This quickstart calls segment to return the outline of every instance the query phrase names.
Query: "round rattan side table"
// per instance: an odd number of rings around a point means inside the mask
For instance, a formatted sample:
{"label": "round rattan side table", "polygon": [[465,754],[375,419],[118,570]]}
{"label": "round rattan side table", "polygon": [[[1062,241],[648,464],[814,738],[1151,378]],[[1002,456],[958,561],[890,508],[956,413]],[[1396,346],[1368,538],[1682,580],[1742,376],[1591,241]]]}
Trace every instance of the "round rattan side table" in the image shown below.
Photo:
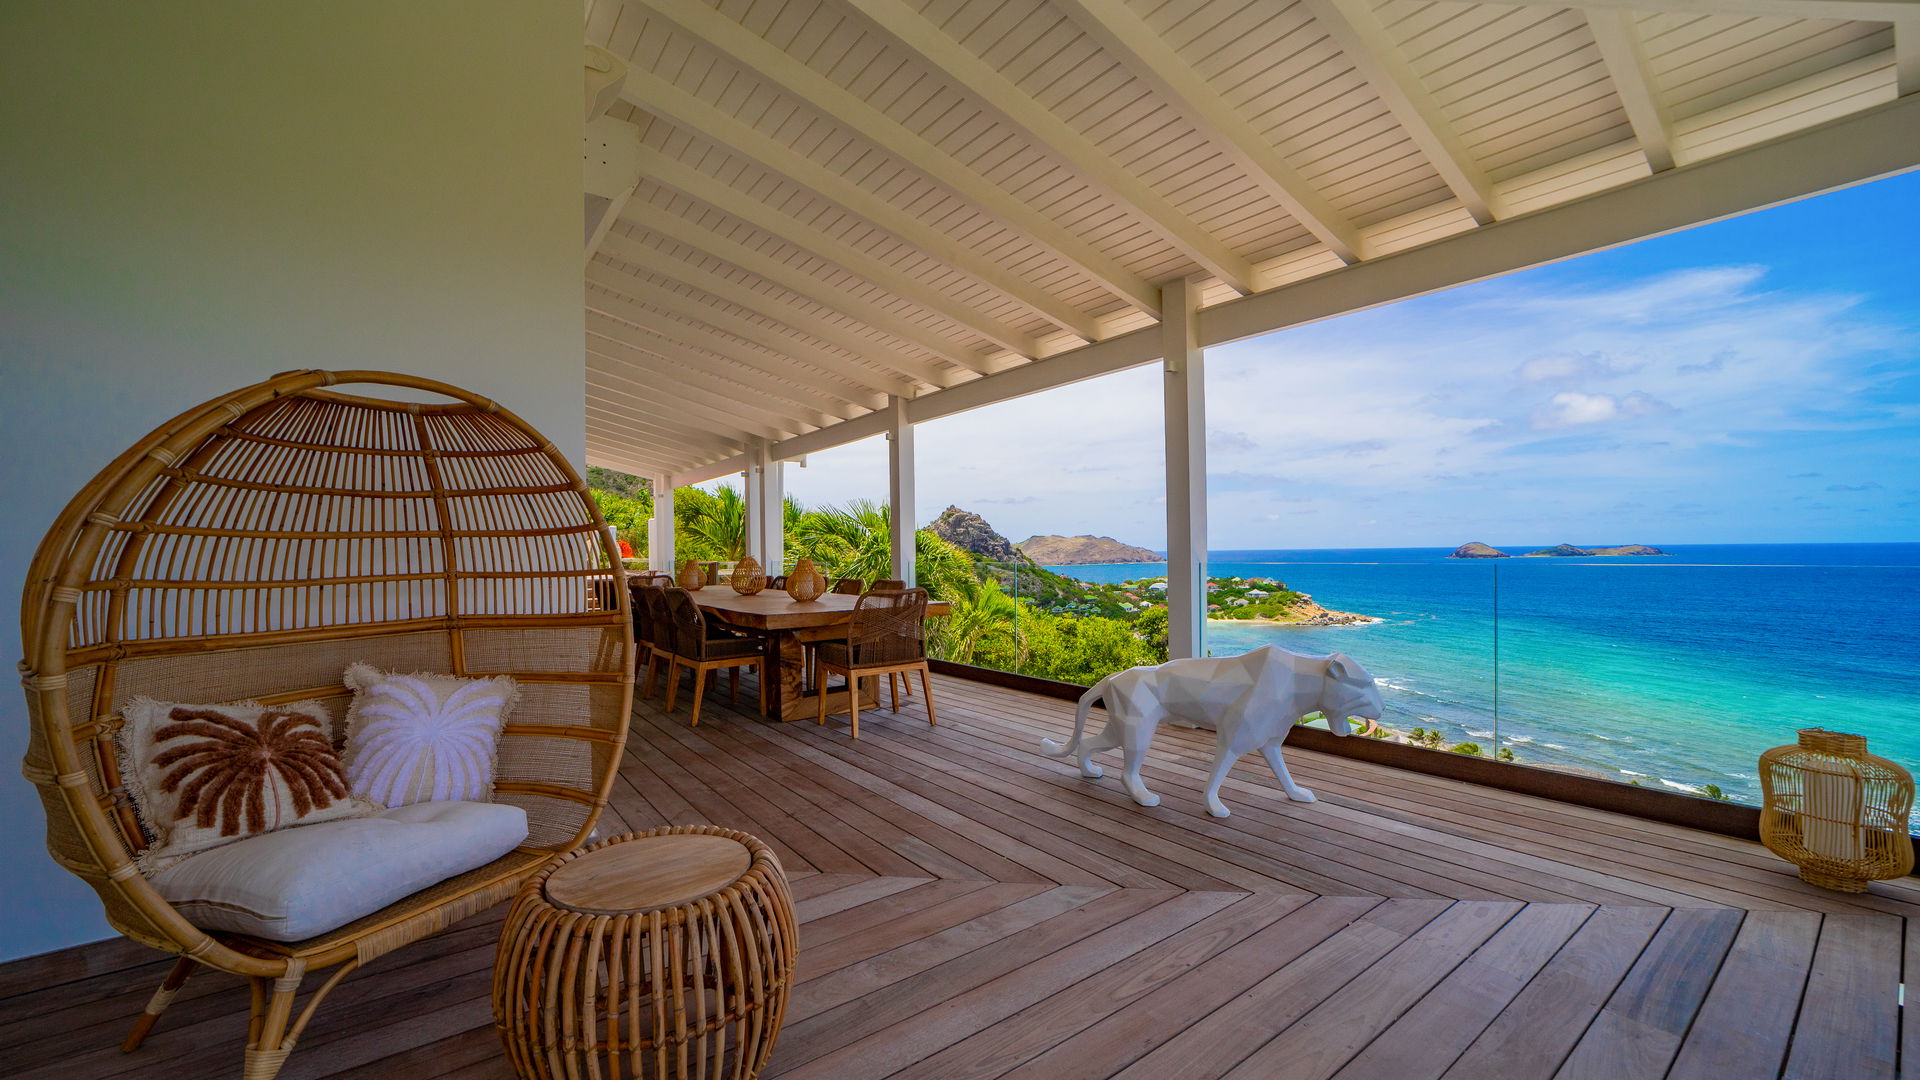
{"label": "round rattan side table", "polygon": [[492,1007],[507,1055],[520,1077],[534,1080],[609,1077],[655,1080],[691,1077],[740,1080],[757,1076],[769,1059],[786,1007],[797,949],[797,930],[788,883],[773,851],[749,834],[708,826],[679,826],[612,838],[553,860],[525,884],[509,909],[495,965]]}

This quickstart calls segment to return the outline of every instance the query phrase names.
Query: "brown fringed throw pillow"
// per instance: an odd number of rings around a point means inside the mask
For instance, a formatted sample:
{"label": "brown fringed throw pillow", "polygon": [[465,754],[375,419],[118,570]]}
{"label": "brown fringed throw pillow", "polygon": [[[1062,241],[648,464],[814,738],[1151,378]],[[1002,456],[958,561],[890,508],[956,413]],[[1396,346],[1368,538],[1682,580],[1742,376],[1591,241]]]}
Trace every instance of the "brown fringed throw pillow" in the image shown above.
{"label": "brown fringed throw pillow", "polygon": [[378,807],[350,794],[341,760],[331,741],[329,717],[323,705],[310,701],[274,706],[247,703],[216,705],[169,703],[140,697],[127,706],[120,736],[123,775],[150,845],[139,864],[150,875],[197,852],[293,825],[371,815]]}

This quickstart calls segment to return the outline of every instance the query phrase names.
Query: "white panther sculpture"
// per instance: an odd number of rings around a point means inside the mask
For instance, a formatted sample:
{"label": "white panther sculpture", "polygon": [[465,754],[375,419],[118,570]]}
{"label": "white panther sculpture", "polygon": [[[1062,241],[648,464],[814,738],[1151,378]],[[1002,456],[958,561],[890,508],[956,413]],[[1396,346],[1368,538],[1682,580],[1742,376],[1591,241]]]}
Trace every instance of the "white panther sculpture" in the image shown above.
{"label": "white panther sculpture", "polygon": [[[1322,712],[1337,735],[1349,734],[1348,717],[1379,720],[1384,706],[1372,676],[1344,653],[1314,658],[1266,645],[1236,657],[1186,659],[1114,673],[1092,686],[1079,700],[1074,737],[1066,746],[1044,738],[1041,750],[1052,756],[1077,756],[1083,777],[1098,778],[1104,774],[1090,759],[1097,752],[1118,746],[1123,752],[1123,783],[1136,804],[1151,807],[1160,799],[1146,788],[1139,775],[1144,755],[1161,721],[1217,731],[1216,756],[1205,794],[1209,814],[1220,818],[1231,814],[1217,794],[1232,764],[1251,749],[1260,749],[1290,800],[1310,803],[1316,796],[1293,781],[1281,755],[1281,744],[1300,716]],[[1090,706],[1103,697],[1109,718],[1105,731],[1090,739],[1084,736]]]}

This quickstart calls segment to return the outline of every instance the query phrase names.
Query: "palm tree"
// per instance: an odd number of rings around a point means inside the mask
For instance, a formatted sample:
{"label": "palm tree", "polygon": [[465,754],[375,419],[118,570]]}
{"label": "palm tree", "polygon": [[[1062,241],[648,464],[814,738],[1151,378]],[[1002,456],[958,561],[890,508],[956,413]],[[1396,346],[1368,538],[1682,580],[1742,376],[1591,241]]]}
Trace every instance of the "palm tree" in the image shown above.
{"label": "palm tree", "polygon": [[676,498],[676,522],[681,538],[677,544],[679,558],[701,558],[736,562],[746,554],[746,506],[740,492],[733,487],[721,487],[710,493],[694,488],[683,489]]}
{"label": "palm tree", "polygon": [[890,508],[866,499],[855,499],[842,506],[826,506],[802,513],[792,526],[788,548],[789,564],[801,557],[811,558],[819,570],[830,577],[850,577],[871,581],[889,576],[892,566],[890,524]]}
{"label": "palm tree", "polygon": [[949,614],[942,619],[930,621],[930,644],[935,655],[955,663],[972,664],[983,650],[1000,635],[1012,638],[1020,611],[1019,603],[1003,592],[997,582],[975,578],[968,574],[953,580],[946,598],[950,604]]}

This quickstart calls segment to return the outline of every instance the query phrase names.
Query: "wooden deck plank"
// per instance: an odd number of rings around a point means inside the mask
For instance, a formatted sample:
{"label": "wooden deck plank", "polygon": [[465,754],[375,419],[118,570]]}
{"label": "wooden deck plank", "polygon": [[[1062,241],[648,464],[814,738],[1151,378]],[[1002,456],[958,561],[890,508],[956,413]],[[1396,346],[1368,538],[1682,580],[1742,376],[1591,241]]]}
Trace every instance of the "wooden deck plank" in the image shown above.
{"label": "wooden deck plank", "polygon": [[1589,904],[1531,904],[1513,916],[1495,935],[1334,1074],[1336,1080],[1392,1077],[1396,1080],[1436,1080],[1597,909]]}
{"label": "wooden deck plank", "polygon": [[[1893,1000],[1902,975],[1920,971],[1920,938],[1901,917],[1920,913],[1920,878],[1878,883],[1858,897],[1813,890],[1757,844],[1303,750],[1289,754],[1296,776],[1322,796],[1315,804],[1286,803],[1257,758],[1229,774],[1230,819],[1208,818],[1199,801],[1213,746],[1207,732],[1164,730],[1145,772],[1163,805],[1140,809],[1111,781],[1087,782],[1036,744],[1071,727],[1072,704],[939,676],[942,726],[927,728],[918,698],[898,715],[879,709],[857,743],[840,727],[774,723],[710,697],[699,729],[642,701],[600,833],[704,821],[756,832],[782,857],[801,918],[801,950],[786,1028],[766,1076],[1107,1078],[1254,1076],[1410,1080],[1660,1076],[1676,1080],[1757,1076],[1920,1078],[1920,1024]],[[193,979],[142,1051],[122,1056],[117,1044],[170,961],[141,947],[116,941],[0,966],[0,1074],[44,1080],[175,1080],[237,1071],[246,1012],[242,981],[212,972]],[[488,1012],[499,908],[356,972],[325,1004],[291,1060],[283,1080],[510,1080]]]}
{"label": "wooden deck plank", "polygon": [[[1719,1080],[1734,1076],[1775,1077],[1781,1072],[1812,961],[1822,918],[1817,912],[1749,912],[1668,1074],[1668,1080]],[[1920,1054],[1908,1054],[1908,1062],[1920,1062]]]}
{"label": "wooden deck plank", "polygon": [[1666,1074],[1739,929],[1743,913],[1734,910],[1694,909],[1673,911],[1556,1074],[1560,1080],[1660,1080]]}
{"label": "wooden deck plank", "polygon": [[1891,1080],[1896,1074],[1899,1028],[1898,998],[1903,943],[1900,924],[1894,920],[1872,915],[1828,915],[1824,919],[1783,1076],[1785,1080]]}
{"label": "wooden deck plank", "polygon": [[1669,913],[1662,908],[1609,907],[1597,911],[1514,1000],[1469,1046],[1443,1075],[1448,1080],[1545,1080],[1553,1075]]}

